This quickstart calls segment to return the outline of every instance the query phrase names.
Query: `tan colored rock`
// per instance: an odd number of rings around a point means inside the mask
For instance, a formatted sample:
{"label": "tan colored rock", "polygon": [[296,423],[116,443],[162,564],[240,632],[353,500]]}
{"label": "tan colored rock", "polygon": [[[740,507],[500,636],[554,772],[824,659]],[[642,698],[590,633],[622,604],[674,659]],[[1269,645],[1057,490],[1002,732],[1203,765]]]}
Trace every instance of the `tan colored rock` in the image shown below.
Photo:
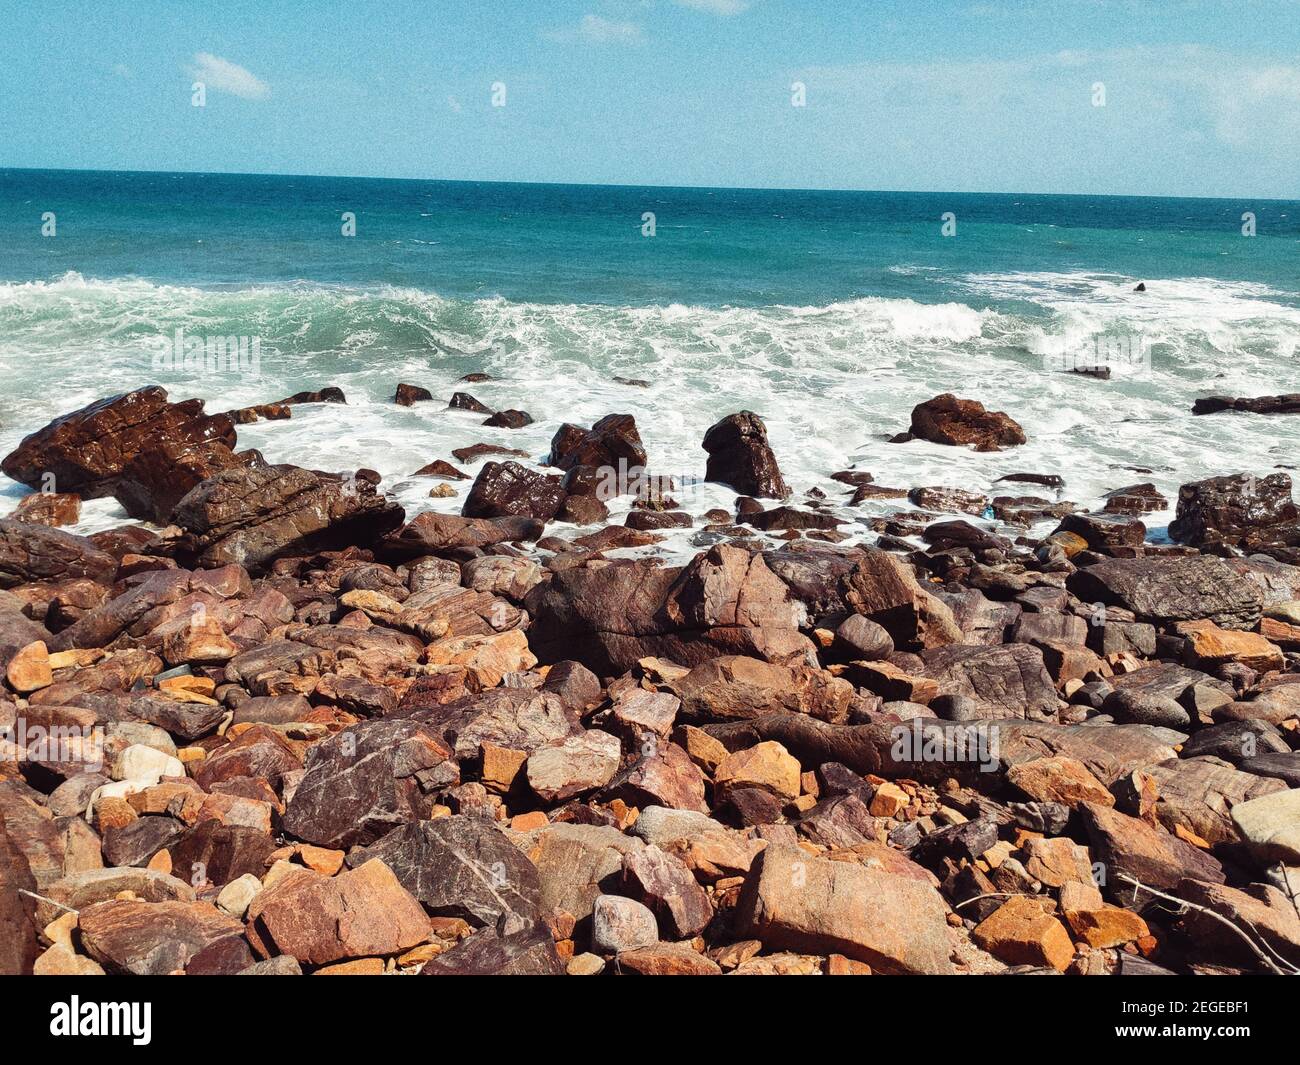
{"label": "tan colored rock", "polygon": [[224,663],[239,653],[239,649],[225,633],[216,617],[185,617],[166,626],[161,649],[164,660],[171,666],[190,664]]}
{"label": "tan colored rock", "polygon": [[502,633],[445,638],[426,647],[425,661],[432,665],[459,665],[469,669],[485,688],[498,686],[506,673],[525,671],[536,665],[538,661],[529,648],[526,636],[522,630],[512,629]]}
{"label": "tan colored rock", "polygon": [[766,947],[820,954],[838,953],[868,964],[877,972],[908,974],[951,974],[948,906],[930,883],[847,862],[813,858],[798,848],[771,845],[756,858],[736,904],[737,935],[760,939]]}
{"label": "tan colored rock", "polygon": [[617,955],[614,964],[619,970],[641,975],[667,976],[680,975],[688,976],[721,975],[721,969],[716,963],[685,945],[661,943],[656,945],[623,952]]}
{"label": "tan colored rock", "polygon": [[1012,765],[1007,774],[1007,780],[1032,800],[1058,803],[1073,808],[1080,802],[1089,801],[1108,807],[1114,805],[1114,795],[1080,762],[1070,757],[1059,756],[1036,759]]}
{"label": "tan colored rock", "polygon": [[1076,937],[1094,948],[1103,949],[1117,947],[1140,939],[1150,934],[1145,921],[1137,914],[1117,906],[1105,905],[1094,909],[1064,911],[1066,918]]}
{"label": "tan colored rock", "polygon": [[426,940],[431,930],[430,921],[418,901],[403,888],[388,866],[376,858],[333,878],[297,866],[271,884],[270,880],[249,908],[247,929],[250,941],[263,957],[286,953],[305,963],[317,965],[353,958],[399,954]]}
{"label": "tan colored rock", "polygon": [[488,743],[483,743],[480,748],[482,767],[480,780],[488,790],[504,795],[512,790],[528,757],[527,752],[503,747]]}
{"label": "tan colored rock", "polygon": [[794,800],[800,793],[800,764],[781,744],[774,741],[764,741],[750,748],[732,753],[718,765],[714,773],[715,786],[723,796],[730,789],[741,787],[756,787],[770,792],[781,799]]}
{"label": "tan colored rock", "polygon": [[1010,899],[976,927],[971,934],[975,943],[1004,962],[1014,965],[1050,966],[1064,973],[1074,959],[1074,948],[1068,932],[1058,919],[1045,909],[1045,900],[1019,895]]}
{"label": "tan colored rock", "polygon": [[1178,627],[1188,638],[1187,648],[1193,663],[1199,668],[1208,670],[1227,662],[1239,662],[1259,672],[1282,669],[1285,663],[1281,648],[1260,634],[1253,632],[1222,629],[1209,621],[1186,623]]}
{"label": "tan colored rock", "polygon": [[11,658],[6,669],[6,678],[11,688],[16,692],[23,695],[49,686],[53,680],[47,645],[39,640],[28,644]]}
{"label": "tan colored rock", "polygon": [[910,797],[907,792],[892,782],[887,781],[878,787],[869,807],[871,815],[879,817],[892,817],[910,804]]}
{"label": "tan colored rock", "polygon": [[679,729],[676,735],[677,741],[686,751],[694,763],[707,773],[713,774],[717,768],[729,755],[727,748],[713,736],[694,726],[687,725]]}
{"label": "tan colored rock", "polygon": [[1024,863],[1027,873],[1049,887],[1058,888],[1071,881],[1076,881],[1087,884],[1093,883],[1091,864],[1087,849],[1065,837],[1027,839],[1022,847],[1029,859]]}

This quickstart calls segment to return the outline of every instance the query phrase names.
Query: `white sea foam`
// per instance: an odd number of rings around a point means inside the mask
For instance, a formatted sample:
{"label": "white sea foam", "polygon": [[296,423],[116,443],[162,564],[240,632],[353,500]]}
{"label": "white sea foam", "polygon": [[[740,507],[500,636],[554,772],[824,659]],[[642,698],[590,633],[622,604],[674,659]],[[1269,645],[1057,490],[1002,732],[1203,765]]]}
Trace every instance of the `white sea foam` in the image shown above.
{"label": "white sea foam", "polygon": [[[1151,479],[1171,500],[1182,481],[1244,469],[1262,474],[1290,462],[1300,440],[1300,419],[1228,415],[1192,418],[1192,399],[1210,393],[1254,395],[1296,390],[1300,313],[1293,296],[1258,285],[1197,279],[1148,279],[1146,294],[1132,293],[1132,280],[1104,275],[1027,273],[962,277],[962,302],[931,304],[877,297],[805,307],[623,306],[519,303],[495,297],[465,302],[410,288],[363,289],[307,283],[210,289],[66,275],[54,281],[0,285],[0,447],[5,451],[53,417],[101,397],[157,381],[176,398],[200,396],[213,411],[279,399],[302,389],[338,384],[348,394],[348,405],[299,406],[290,420],[240,426],[240,445],[258,447],[271,459],[326,469],[376,468],[407,509],[458,510],[468,482],[459,482],[455,499],[429,499],[430,479],[410,477],[415,468],[481,440],[521,448],[540,461],[562,421],[589,424],[610,411],[635,413],[655,472],[698,478],[704,473],[703,433],[718,417],[745,408],[761,413],[796,497],[815,487],[842,502],[847,490],[828,475],[855,464],[887,486],[954,485],[997,494],[1043,494],[1032,486],[993,483],[1003,473],[1027,470],[1065,476],[1064,498],[1095,507],[1106,490]],[[1020,420],[1030,440],[1026,447],[986,455],[924,443],[888,444],[886,438],[907,428],[911,406],[945,390],[979,400]],[[150,364],[151,344],[180,328],[194,335],[248,335],[261,337],[260,377],[179,372],[159,379]],[[1109,338],[1137,336],[1150,347],[1150,366],[1104,381],[1048,370],[1046,357]],[[467,390],[491,408],[525,408],[537,421],[521,431],[484,428],[482,417],[444,407],[452,391]],[[706,485],[680,496],[692,513],[733,504],[732,492]],[[111,527],[125,518],[112,499],[86,505],[82,531]],[[429,388],[436,401],[403,409],[391,401],[399,380]],[[843,512],[853,533],[866,533],[864,518],[900,508],[887,500]],[[459,377],[483,369],[497,380],[464,386]],[[673,534],[674,550],[689,551],[688,532]],[[646,389],[617,383],[615,376],[648,380]],[[9,482],[11,502],[26,490]]]}

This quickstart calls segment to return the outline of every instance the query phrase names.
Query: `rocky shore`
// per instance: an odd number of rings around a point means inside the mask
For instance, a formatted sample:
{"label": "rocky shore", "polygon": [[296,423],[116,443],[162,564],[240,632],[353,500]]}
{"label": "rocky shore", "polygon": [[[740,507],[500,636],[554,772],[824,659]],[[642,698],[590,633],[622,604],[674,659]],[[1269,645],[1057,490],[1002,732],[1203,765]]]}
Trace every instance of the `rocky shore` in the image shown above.
{"label": "rocky shore", "polygon": [[[612,413],[589,426],[562,425],[543,463],[503,445],[473,442],[414,471],[462,512],[405,515],[373,471],[325,472],[278,464],[238,446],[236,426],[347,398],[335,387],[218,415],[152,386],[66,414],[23,440],[0,468],[34,490],[0,528],[0,974],[687,974],[1296,973],[1300,961],[1300,529],[1289,477],[1235,472],[1182,486],[1168,544],[1151,544],[1142,517],[1169,505],[1150,484],[1121,485],[1092,513],[1061,499],[1069,469],[1026,471],[987,485],[884,487],[864,468],[835,472],[846,498],[793,497],[759,416],[741,411],[700,430],[707,478],[737,492],[735,509],[691,513],[671,478],[653,476],[634,414]],[[915,441],[998,452],[1026,442],[1013,416],[949,394],[919,405],[889,448]],[[70,533],[83,500],[113,496],[137,523],[85,537]],[[507,430],[533,421],[525,410],[492,411],[463,390],[450,403]],[[687,528],[699,553],[683,566],[652,555],[663,531]],[[1215,401],[1203,412],[1290,410],[1294,396]],[[897,512],[846,523],[842,507],[897,499]],[[426,388],[399,383],[396,404],[439,403]],[[608,502],[635,499],[624,524],[610,524]]]}

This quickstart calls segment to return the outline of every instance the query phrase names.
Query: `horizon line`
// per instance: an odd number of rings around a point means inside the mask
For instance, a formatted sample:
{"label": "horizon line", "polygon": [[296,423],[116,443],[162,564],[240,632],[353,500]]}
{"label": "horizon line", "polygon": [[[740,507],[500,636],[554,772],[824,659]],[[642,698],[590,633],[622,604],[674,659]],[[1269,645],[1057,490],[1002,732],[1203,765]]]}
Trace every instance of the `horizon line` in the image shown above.
{"label": "horizon line", "polygon": [[845,187],[828,187],[716,185],[641,184],[624,182],[551,181],[461,178],[289,173],[273,171],[219,171],[197,170],[111,169],[85,167],[49,167],[0,165],[0,172],[17,171],[42,173],[93,174],[135,174],[231,177],[260,177],[294,179],[414,182],[449,184],[635,189],[714,192],[772,192],[897,195],[1030,196],[1123,199],[1233,201],[1279,203],[1300,203],[1300,199],[1263,196],[1160,195],[1145,193],[1055,192],[1012,191],[977,191],[945,189],[868,189]]}

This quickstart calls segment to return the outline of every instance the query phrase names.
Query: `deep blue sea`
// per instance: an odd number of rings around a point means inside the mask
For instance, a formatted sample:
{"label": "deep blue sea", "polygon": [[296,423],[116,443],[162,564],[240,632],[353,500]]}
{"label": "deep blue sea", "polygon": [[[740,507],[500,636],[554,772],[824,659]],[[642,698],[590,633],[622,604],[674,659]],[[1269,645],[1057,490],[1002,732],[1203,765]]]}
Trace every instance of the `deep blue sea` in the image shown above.
{"label": "deep blue sea", "polygon": [[[761,413],[796,492],[818,487],[839,498],[829,473],[856,463],[887,485],[951,484],[988,491],[995,476],[1021,468],[1064,475],[1066,497],[1093,506],[1106,490],[1148,479],[1169,492],[1196,476],[1289,465],[1300,442],[1295,420],[1228,415],[1192,419],[1191,400],[1206,393],[1257,394],[1300,390],[1300,202],[1069,196],[650,188],[230,175],[0,170],[0,447],[6,448],[56,415],[109,393],[153,382],[222,410],[332,383],[345,388],[348,408],[299,408],[291,421],[244,426],[240,439],[276,459],[327,468],[374,467],[409,508],[458,509],[459,499],[428,499],[429,481],[408,474],[454,447],[484,439],[523,448],[539,459],[562,420],[589,422],[612,410],[635,413],[657,470],[691,476],[703,473],[702,435],[715,418],[745,407]],[[983,456],[926,444],[888,445],[883,440],[906,426],[911,405],[949,390],[1010,413],[1026,427],[1030,444],[1013,452]],[[521,431],[482,428],[474,416],[435,403],[400,409],[390,402],[397,381],[423,385],[445,402],[462,374],[480,369],[497,379],[471,389],[488,406],[526,408],[537,421]],[[256,338],[259,360],[232,368],[159,363],[159,347],[179,329],[184,336]],[[87,529],[116,523],[122,516],[110,499],[86,507]],[[1109,382],[1061,371],[1094,360],[1113,365]],[[724,490],[697,489],[697,509],[729,501]],[[895,509],[889,502],[851,513],[854,517]],[[649,388],[617,384],[615,377],[648,380]],[[1250,211],[1256,236],[1242,234]]]}

